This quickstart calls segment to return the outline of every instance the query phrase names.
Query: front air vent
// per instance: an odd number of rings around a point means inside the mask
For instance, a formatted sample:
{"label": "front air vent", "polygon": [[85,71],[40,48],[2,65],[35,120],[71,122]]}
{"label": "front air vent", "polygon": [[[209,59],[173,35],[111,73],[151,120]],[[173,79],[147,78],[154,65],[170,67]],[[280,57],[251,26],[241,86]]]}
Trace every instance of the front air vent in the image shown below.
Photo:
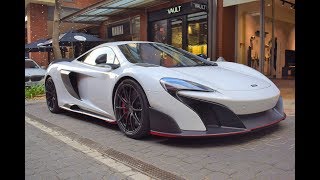
{"label": "front air vent", "polygon": [[206,127],[219,127],[223,126],[227,127],[244,128],[246,128],[245,127],[237,115],[232,112],[231,110],[224,106],[220,104],[208,102],[200,100],[182,96],[179,96],[179,97],[183,103],[184,103],[196,112]]}

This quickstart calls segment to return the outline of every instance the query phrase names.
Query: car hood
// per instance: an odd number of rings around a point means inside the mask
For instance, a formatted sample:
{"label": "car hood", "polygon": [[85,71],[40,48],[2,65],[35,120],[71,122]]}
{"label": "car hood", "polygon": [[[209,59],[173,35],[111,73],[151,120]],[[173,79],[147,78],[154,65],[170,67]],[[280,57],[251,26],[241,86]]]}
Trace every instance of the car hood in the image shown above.
{"label": "car hood", "polygon": [[260,89],[269,87],[271,84],[264,80],[260,78],[240,72],[233,71],[222,67],[216,66],[200,66],[196,67],[187,67],[173,68],[169,68],[172,70],[183,74],[198,80],[197,82],[201,82],[204,85],[209,87],[229,91],[227,90],[238,91],[243,91]]}
{"label": "car hood", "polygon": [[25,68],[25,76],[30,76],[39,75],[43,75],[44,76],[46,72],[46,70],[42,69],[38,68],[40,69],[31,68],[27,68],[26,70]]}

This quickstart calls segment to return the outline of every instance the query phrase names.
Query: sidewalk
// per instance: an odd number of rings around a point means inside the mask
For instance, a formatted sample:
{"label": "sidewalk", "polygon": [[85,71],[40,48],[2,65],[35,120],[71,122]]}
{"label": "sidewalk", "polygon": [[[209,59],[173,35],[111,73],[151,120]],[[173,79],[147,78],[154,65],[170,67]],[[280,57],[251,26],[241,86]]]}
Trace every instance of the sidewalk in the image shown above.
{"label": "sidewalk", "polygon": [[48,179],[54,180],[65,179],[113,179],[115,180],[126,179],[126,176],[101,163],[79,151],[53,137],[29,124],[25,122],[25,145],[25,180]]}

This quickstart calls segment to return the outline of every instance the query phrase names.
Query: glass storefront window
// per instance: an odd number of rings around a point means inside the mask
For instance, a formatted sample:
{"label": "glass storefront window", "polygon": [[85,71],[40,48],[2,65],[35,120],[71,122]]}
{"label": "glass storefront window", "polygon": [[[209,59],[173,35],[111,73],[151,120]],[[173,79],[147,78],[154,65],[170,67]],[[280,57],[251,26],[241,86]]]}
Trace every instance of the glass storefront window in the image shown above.
{"label": "glass storefront window", "polygon": [[174,18],[176,19],[172,19],[170,20],[171,26],[171,41],[172,45],[176,47],[181,48],[183,47],[182,44],[183,35],[182,30],[182,22],[183,22],[181,18]]}
{"label": "glass storefront window", "polygon": [[167,19],[156,21],[150,23],[150,32],[149,37],[151,41],[164,43],[172,45],[175,47],[183,49],[188,51],[196,55],[202,55],[207,56],[207,36],[208,32],[207,23],[207,12],[199,12],[195,13],[192,13],[184,15],[174,16]]}
{"label": "glass storefront window", "polygon": [[152,23],[152,41],[156,42],[167,43],[167,20],[160,20],[162,21],[157,21]]}
{"label": "glass storefront window", "polygon": [[140,40],[140,16],[137,16],[131,19],[131,26],[130,30],[131,29],[132,38],[133,42],[135,40]]}
{"label": "glass storefront window", "polygon": [[[264,4],[261,4],[261,1],[254,1],[246,3],[238,4],[236,13],[237,23],[237,57],[238,63],[246,64],[247,65],[258,70],[265,75],[272,78],[290,78],[294,77],[295,70],[295,66],[287,61],[294,61],[293,55],[295,51],[295,19],[294,0],[290,1],[263,0]],[[262,38],[260,35],[260,26],[263,22],[265,32],[264,39],[264,43],[261,43]],[[261,12],[262,5],[264,6],[264,12]],[[260,16],[263,15],[262,22]]]}
{"label": "glass storefront window", "polygon": [[207,13],[205,12],[198,12],[200,13],[196,13],[187,15],[188,27],[187,33],[188,47],[188,51],[194,54],[198,55],[200,54],[207,55]]}

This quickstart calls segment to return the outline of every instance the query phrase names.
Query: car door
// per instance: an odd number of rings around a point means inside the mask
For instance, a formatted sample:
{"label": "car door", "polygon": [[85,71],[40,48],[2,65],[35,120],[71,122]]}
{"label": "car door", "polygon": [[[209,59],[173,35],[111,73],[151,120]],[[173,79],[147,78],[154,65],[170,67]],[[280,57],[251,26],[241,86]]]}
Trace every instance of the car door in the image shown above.
{"label": "car door", "polygon": [[104,116],[110,117],[113,111],[112,100],[112,89],[115,79],[115,74],[112,72],[117,65],[119,65],[119,62],[113,50],[109,47],[101,47],[96,49],[95,49],[89,53],[84,57],[79,59],[78,63],[82,70],[82,71],[77,73],[77,82],[79,98],[81,99],[83,103],[87,105],[90,109],[89,110]]}

